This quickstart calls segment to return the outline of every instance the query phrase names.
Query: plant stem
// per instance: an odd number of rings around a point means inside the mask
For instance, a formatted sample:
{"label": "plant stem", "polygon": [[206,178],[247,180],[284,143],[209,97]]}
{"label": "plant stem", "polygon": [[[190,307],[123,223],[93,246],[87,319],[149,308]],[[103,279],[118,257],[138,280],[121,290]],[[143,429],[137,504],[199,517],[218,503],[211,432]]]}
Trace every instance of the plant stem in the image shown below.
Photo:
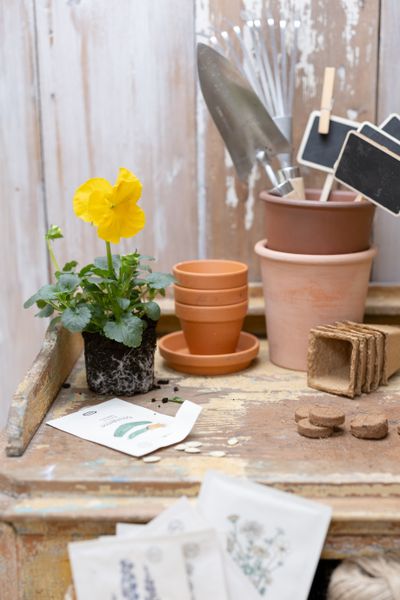
{"label": "plant stem", "polygon": [[56,259],[52,248],[50,239],[46,239],[49,254],[51,261],[55,269],[55,271],[60,271],[60,268],[58,263]]}
{"label": "plant stem", "polygon": [[106,242],[107,258],[108,266],[110,275],[113,276],[115,275],[114,272],[113,264],[112,259],[111,247],[110,242]]}

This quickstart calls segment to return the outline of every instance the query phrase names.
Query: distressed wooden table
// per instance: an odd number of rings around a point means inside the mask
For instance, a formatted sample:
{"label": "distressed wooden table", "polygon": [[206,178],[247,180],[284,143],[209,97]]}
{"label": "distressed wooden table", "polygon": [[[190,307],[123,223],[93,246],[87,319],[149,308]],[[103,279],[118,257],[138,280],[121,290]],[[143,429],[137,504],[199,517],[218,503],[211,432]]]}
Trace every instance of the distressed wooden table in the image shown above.
{"label": "distressed wooden table", "polygon": [[[87,390],[82,357],[69,374],[71,366],[80,351],[80,341],[68,337],[47,340],[47,347],[14,400],[8,432],[1,435],[0,485],[0,597],[6,599],[62,599],[71,579],[67,555],[67,541],[113,533],[116,521],[146,522],[183,494],[195,499],[206,470],[216,469],[327,503],[333,507],[333,519],[323,552],[324,558],[339,558],[390,551],[400,553],[400,437],[396,431],[400,419],[400,375],[375,393],[352,400],[327,395],[307,388],[305,374],[278,368],[269,363],[267,342],[263,340],[259,357],[252,367],[239,374],[214,378],[184,376],[167,368],[157,356],[157,376],[171,379],[169,384],[130,401],[173,415],[178,408],[177,404],[160,402],[162,397],[177,395],[203,405],[203,410],[190,438],[202,441],[202,454],[194,455],[178,452],[172,447],[159,451],[162,461],[150,464],[73,436],[42,424],[33,435],[42,414],[48,410],[48,418],[54,418],[103,400]],[[358,411],[384,410],[390,420],[390,434],[384,441],[357,440],[348,431],[325,440],[305,439],[297,434],[293,414],[299,404],[316,400],[337,404],[345,409],[348,421]],[[228,454],[223,459],[207,456],[208,451],[222,449]],[[61,389],[52,405],[50,399],[65,378],[71,387]],[[233,435],[239,439],[239,445],[231,447],[225,442]]]}

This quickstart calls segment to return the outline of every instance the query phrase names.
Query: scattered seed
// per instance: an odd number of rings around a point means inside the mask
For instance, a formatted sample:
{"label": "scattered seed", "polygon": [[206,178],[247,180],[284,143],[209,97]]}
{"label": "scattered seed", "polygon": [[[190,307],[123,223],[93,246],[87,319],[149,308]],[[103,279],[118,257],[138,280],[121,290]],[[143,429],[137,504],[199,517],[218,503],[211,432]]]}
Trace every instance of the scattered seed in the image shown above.
{"label": "scattered seed", "polygon": [[160,385],[154,384],[152,389],[154,390],[158,390],[162,388],[161,387]]}
{"label": "scattered seed", "polygon": [[186,447],[184,451],[187,453],[199,453],[202,451],[198,448],[192,447]]}
{"label": "scattered seed", "polygon": [[155,463],[160,461],[161,459],[161,457],[156,455],[152,456],[146,456],[141,460],[146,463]]}
{"label": "scattered seed", "polygon": [[203,445],[202,442],[198,441],[190,441],[186,443],[186,446],[189,447],[194,448],[198,448],[202,446]]}
{"label": "scattered seed", "polygon": [[167,398],[169,397],[164,397],[163,399],[162,397],[162,402],[163,404],[167,403],[169,399]]}
{"label": "scattered seed", "polygon": [[221,458],[226,456],[226,452],[222,451],[211,451],[207,454],[210,456],[214,457]]}
{"label": "scattered seed", "polygon": [[162,378],[157,380],[157,384],[160,384],[165,385],[169,384],[170,380],[165,378]]}
{"label": "scattered seed", "polygon": [[62,386],[62,388],[67,389],[71,387],[71,384],[66,382],[67,383],[63,383]]}
{"label": "scattered seed", "polygon": [[175,385],[177,386],[174,386],[173,391],[175,391],[175,392],[179,391],[179,386]]}
{"label": "scattered seed", "polygon": [[156,398],[152,398],[151,401],[151,402],[155,402],[156,400]]}
{"label": "scattered seed", "polygon": [[184,451],[186,448],[187,447],[186,444],[182,443],[183,444],[179,444],[175,446],[175,450],[182,451]]}
{"label": "scattered seed", "polygon": [[227,444],[230,446],[234,446],[238,444],[239,442],[238,438],[234,437],[227,439]]}

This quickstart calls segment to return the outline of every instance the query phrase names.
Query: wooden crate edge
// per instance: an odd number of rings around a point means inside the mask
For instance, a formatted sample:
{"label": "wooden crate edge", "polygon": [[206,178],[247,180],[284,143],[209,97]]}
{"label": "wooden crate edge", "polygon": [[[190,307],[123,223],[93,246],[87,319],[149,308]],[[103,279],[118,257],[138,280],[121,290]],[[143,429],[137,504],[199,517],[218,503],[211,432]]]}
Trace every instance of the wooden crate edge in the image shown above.
{"label": "wooden crate edge", "polygon": [[61,386],[71,371],[82,350],[82,335],[72,333],[60,326],[52,330],[47,330],[42,347],[28,372],[18,387],[12,399],[6,431],[7,439],[6,456],[21,456],[32,438],[58,393]]}

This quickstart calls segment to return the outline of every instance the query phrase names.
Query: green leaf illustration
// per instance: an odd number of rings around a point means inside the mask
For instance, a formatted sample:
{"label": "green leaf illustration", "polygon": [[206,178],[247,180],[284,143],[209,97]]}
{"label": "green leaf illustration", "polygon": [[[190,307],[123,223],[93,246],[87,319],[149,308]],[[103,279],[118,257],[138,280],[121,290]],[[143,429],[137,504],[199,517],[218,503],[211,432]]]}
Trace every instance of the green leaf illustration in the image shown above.
{"label": "green leaf illustration", "polygon": [[121,437],[125,435],[128,431],[135,427],[137,427],[143,425],[149,424],[152,422],[150,421],[139,421],[135,422],[131,422],[125,423],[121,425],[116,429],[114,433],[114,437]]}

